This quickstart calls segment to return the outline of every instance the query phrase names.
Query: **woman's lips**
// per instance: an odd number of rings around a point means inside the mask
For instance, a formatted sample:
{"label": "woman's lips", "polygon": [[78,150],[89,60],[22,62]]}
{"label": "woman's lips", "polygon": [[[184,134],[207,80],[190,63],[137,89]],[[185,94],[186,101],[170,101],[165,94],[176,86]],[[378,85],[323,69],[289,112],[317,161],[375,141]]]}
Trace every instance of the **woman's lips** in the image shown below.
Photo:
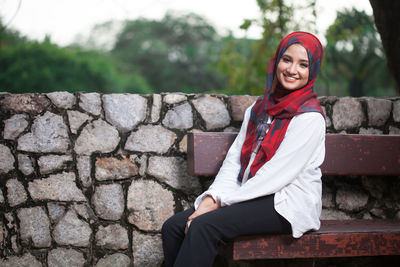
{"label": "woman's lips", "polygon": [[287,76],[285,75],[283,75],[285,80],[285,81],[290,82],[295,82],[298,80],[296,78]]}

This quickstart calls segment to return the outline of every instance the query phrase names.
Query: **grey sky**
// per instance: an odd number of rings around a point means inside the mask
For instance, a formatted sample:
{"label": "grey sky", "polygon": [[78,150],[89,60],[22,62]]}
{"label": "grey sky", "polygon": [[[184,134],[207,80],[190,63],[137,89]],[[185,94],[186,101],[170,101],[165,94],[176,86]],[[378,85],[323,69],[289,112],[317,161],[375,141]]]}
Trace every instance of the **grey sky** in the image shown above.
{"label": "grey sky", "polygon": [[[222,34],[231,29],[237,37],[243,36],[244,32],[238,28],[245,18],[256,18],[259,14],[257,5],[255,0],[204,0],[200,1],[190,0],[100,0],[23,0],[17,13],[19,0],[0,0],[0,13],[3,23],[8,24],[10,28],[15,29],[32,39],[41,40],[47,35],[51,36],[51,40],[60,45],[66,45],[72,42],[77,34],[86,35],[94,25],[110,20],[134,19],[140,17],[159,19],[169,10],[174,10],[180,12],[193,12],[203,16]],[[317,35],[323,39],[322,35],[328,26],[333,22],[337,10],[354,7],[365,11],[369,14],[373,13],[368,0],[317,0],[318,18],[317,22],[318,28]],[[249,37],[257,38],[261,33],[260,29],[254,28],[248,33]]]}

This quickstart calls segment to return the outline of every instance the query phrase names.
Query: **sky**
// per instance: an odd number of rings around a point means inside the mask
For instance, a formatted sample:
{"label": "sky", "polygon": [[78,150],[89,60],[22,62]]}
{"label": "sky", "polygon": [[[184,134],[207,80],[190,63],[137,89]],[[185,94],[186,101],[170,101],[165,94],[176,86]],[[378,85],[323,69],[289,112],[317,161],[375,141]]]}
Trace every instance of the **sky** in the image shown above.
{"label": "sky", "polygon": [[[52,42],[62,46],[68,45],[76,39],[78,35],[87,35],[93,26],[111,20],[135,19],[141,17],[152,19],[161,19],[167,11],[188,12],[193,12],[206,18],[217,30],[220,34],[224,34],[231,30],[236,37],[243,37],[246,33],[238,28],[245,19],[258,18],[259,14],[256,0],[201,0],[131,0],[0,0],[0,16],[4,25],[12,29],[17,30],[23,35],[27,36],[31,39],[42,41],[46,36],[50,36]],[[372,9],[368,0],[317,0],[317,22],[318,32],[315,34],[323,40],[323,35],[327,27],[334,21],[337,10],[354,7],[360,10],[365,10],[368,14],[372,14]],[[253,27],[246,35],[251,38],[260,38],[261,30]],[[290,0],[293,2],[301,0]]]}

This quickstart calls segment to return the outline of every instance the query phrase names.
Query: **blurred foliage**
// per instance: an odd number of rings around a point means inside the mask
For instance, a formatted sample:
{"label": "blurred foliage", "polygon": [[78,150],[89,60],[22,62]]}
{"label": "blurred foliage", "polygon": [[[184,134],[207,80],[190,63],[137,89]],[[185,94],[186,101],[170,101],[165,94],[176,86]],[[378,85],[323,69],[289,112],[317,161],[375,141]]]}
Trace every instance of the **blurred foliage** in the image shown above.
{"label": "blurred foliage", "polygon": [[[41,42],[29,40],[16,31],[5,29],[0,20],[0,90],[16,93],[29,92],[72,91],[92,91],[108,93],[155,93],[177,91],[189,93],[215,93],[260,95],[265,91],[267,60],[272,57],[279,42],[289,32],[296,30],[316,32],[316,13],[315,0],[298,1],[272,0],[257,0],[261,16],[244,20],[240,28],[247,33],[252,27],[262,28],[262,38],[258,40],[247,38],[236,38],[231,34],[221,36],[217,34],[215,28],[203,18],[193,13],[185,14],[169,13],[161,20],[138,19],[127,21],[112,21],[96,25],[91,33],[85,37],[81,35],[77,37],[75,44],[67,47],[60,47],[54,44],[47,38]],[[353,9],[338,12],[336,20],[328,29],[325,36],[327,41],[321,72],[317,80],[315,88],[320,95],[389,96],[396,94],[394,81],[387,69],[385,55],[372,17]]]}
{"label": "blurred foliage", "polygon": [[347,95],[356,96],[382,96],[395,95],[395,82],[393,77],[388,69],[385,54],[378,33],[375,27],[373,17],[368,15],[363,11],[359,11],[355,9],[339,11],[333,24],[329,27],[326,34],[327,42],[325,49],[325,56],[322,71],[323,74],[316,85],[327,90],[324,94],[343,96]]}
{"label": "blurred foliage", "polygon": [[147,83],[141,76],[134,73],[131,75],[122,75],[117,73],[114,65],[108,57],[95,51],[86,51],[78,47],[61,48],[54,44],[53,45],[48,37],[42,42],[30,41],[25,38],[21,38],[18,33],[10,31],[6,29],[0,28],[0,90],[13,93],[36,92],[48,92],[62,90],[66,90],[71,92],[78,91],[115,92],[130,92],[151,93],[150,87]]}
{"label": "blurred foliage", "polygon": [[213,27],[207,23],[204,18],[192,13],[183,15],[174,15],[168,12],[165,17],[160,21],[144,19],[140,19],[132,21],[127,21],[121,32],[118,34],[115,45],[111,51],[111,55],[115,57],[124,64],[123,72],[129,72],[136,69],[147,80],[155,92],[179,91],[188,92],[203,92],[207,90],[218,90],[224,87],[224,79],[212,66],[216,64],[220,47],[220,38]]}

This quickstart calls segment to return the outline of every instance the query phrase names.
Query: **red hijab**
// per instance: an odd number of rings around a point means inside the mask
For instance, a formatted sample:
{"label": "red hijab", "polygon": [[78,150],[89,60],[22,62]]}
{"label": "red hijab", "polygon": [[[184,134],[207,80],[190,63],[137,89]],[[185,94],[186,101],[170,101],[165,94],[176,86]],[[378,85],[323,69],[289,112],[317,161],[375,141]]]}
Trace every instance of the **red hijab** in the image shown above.
{"label": "red hijab", "polygon": [[[307,112],[318,112],[324,115],[318,99],[317,94],[313,92],[313,86],[321,66],[323,51],[321,43],[314,35],[304,32],[293,32],[282,39],[273,58],[269,59],[267,71],[267,87],[264,95],[259,97],[252,109],[247,128],[246,138],[241,150],[241,169],[238,178],[242,182],[244,172],[249,164],[250,156],[259,143],[260,148],[250,168],[248,179],[252,178],[261,167],[272,158],[284,138],[291,119],[295,116]],[[275,90],[273,86],[276,73],[277,66],[281,58],[289,46],[296,43],[301,45],[306,49],[309,62],[309,78],[307,83],[304,87],[294,90],[289,91],[280,86],[279,82],[275,81],[277,85]],[[267,134],[265,133],[268,127],[265,122],[268,115],[275,118]]]}

